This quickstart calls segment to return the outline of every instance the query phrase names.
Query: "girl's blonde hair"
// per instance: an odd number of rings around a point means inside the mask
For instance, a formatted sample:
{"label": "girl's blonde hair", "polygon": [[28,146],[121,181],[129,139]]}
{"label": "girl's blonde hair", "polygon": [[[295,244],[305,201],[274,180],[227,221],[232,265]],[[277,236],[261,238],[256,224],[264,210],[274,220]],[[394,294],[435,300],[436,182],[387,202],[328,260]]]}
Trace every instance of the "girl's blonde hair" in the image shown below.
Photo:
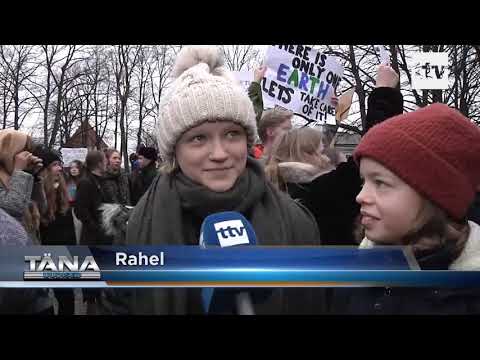
{"label": "girl's blonde hair", "polygon": [[286,191],[286,181],[282,177],[279,171],[279,164],[285,162],[300,162],[310,164],[318,168],[319,172],[332,166],[329,158],[320,152],[320,146],[325,146],[323,134],[319,130],[307,127],[293,129],[283,134],[275,141],[270,154],[267,160],[265,170],[267,178],[282,191]]}

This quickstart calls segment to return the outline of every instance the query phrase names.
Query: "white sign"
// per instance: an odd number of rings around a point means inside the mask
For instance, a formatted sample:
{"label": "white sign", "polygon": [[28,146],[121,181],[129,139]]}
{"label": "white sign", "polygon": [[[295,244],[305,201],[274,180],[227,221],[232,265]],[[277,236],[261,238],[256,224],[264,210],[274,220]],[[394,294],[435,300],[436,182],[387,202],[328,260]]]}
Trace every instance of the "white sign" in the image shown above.
{"label": "white sign", "polygon": [[245,91],[246,92],[248,93],[248,89],[250,85],[254,80],[254,75],[252,71],[232,71],[233,76],[235,77]]}
{"label": "white sign", "polygon": [[254,73],[251,71],[246,70],[243,70],[239,71],[232,71],[233,74],[238,81],[242,82],[246,82],[250,83],[253,82],[254,78]]}
{"label": "white sign", "polygon": [[376,44],[375,49],[379,54],[380,60],[380,64],[390,66],[390,54],[384,45],[377,45]]}
{"label": "white sign", "polygon": [[66,167],[68,167],[72,161],[77,160],[84,162],[89,149],[85,148],[62,148],[61,151],[62,156],[64,165]]}
{"label": "white sign", "polygon": [[445,52],[420,52],[412,54],[412,89],[421,90],[432,90],[447,89],[449,86],[448,53]]}
{"label": "white sign", "polygon": [[308,126],[322,125],[332,120],[335,125],[335,106],[330,102],[343,77],[343,66],[337,61],[335,57],[320,53],[308,46],[298,45],[277,45],[268,47],[265,61],[267,68],[266,75],[262,82],[262,92],[264,103],[272,103],[292,111],[308,120]]}

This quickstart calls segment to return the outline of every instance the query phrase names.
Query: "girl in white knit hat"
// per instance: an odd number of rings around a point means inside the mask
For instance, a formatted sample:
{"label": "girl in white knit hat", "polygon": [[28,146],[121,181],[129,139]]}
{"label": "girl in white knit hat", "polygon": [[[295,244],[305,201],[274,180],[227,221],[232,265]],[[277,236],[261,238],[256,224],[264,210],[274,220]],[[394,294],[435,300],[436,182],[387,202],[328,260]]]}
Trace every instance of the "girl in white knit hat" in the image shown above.
{"label": "girl in white knit hat", "polygon": [[[168,95],[161,106],[157,128],[157,136],[160,155],[167,164],[134,209],[128,223],[127,245],[198,245],[202,221],[210,214],[225,211],[236,211],[243,214],[253,225],[260,245],[319,245],[319,234],[315,221],[308,211],[274,188],[266,179],[261,165],[247,155],[257,136],[255,115],[252,103],[244,91],[224,67],[221,52],[215,47],[184,47],[177,58],[174,70],[175,80]],[[200,289],[143,289],[134,291],[130,304],[130,311],[134,313],[175,314],[202,313]],[[282,313],[288,308],[290,312],[310,312],[318,308],[311,289],[293,289],[286,291],[277,290],[265,303],[255,305],[255,313]],[[300,306],[294,306],[290,301],[297,301]]]}

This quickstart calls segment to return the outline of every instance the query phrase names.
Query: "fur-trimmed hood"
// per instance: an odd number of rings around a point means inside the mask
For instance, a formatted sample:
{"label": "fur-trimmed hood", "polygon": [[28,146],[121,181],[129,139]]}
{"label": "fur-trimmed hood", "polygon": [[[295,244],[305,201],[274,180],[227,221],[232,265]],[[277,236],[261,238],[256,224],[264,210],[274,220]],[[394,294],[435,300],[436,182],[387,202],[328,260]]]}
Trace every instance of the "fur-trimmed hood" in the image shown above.
{"label": "fur-trimmed hood", "polygon": [[99,208],[102,212],[101,220],[102,222],[102,227],[107,235],[115,237],[117,243],[123,243],[124,238],[126,234],[126,229],[131,211],[132,207],[119,204],[104,203]]}
{"label": "fur-trimmed hood", "polygon": [[[449,270],[468,271],[476,271],[480,270],[480,226],[472,221],[468,221],[470,228],[470,233],[464,248],[462,252],[458,258],[449,266]],[[365,237],[359,246],[359,248],[371,248],[375,246],[374,242],[373,242]]]}
{"label": "fur-trimmed hood", "polygon": [[312,181],[319,176],[327,173],[334,169],[332,168],[322,170],[315,166],[307,163],[297,162],[284,162],[279,164],[278,163],[279,172],[280,176],[284,179],[285,182],[292,183],[308,183]]}

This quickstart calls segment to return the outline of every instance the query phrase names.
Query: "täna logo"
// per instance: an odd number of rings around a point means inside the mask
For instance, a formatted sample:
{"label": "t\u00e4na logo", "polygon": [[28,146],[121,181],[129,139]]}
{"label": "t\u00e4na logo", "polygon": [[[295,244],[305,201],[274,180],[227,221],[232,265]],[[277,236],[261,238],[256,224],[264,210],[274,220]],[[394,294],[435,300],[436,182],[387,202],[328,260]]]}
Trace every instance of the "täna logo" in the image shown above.
{"label": "t\u00e4na logo", "polygon": [[44,253],[44,256],[25,256],[25,262],[29,262],[29,270],[24,272],[24,280],[100,280],[100,270],[93,256],[86,256],[80,264],[78,256],[73,256],[73,259],[66,256],[58,256],[58,259],[53,259],[50,253]]}

